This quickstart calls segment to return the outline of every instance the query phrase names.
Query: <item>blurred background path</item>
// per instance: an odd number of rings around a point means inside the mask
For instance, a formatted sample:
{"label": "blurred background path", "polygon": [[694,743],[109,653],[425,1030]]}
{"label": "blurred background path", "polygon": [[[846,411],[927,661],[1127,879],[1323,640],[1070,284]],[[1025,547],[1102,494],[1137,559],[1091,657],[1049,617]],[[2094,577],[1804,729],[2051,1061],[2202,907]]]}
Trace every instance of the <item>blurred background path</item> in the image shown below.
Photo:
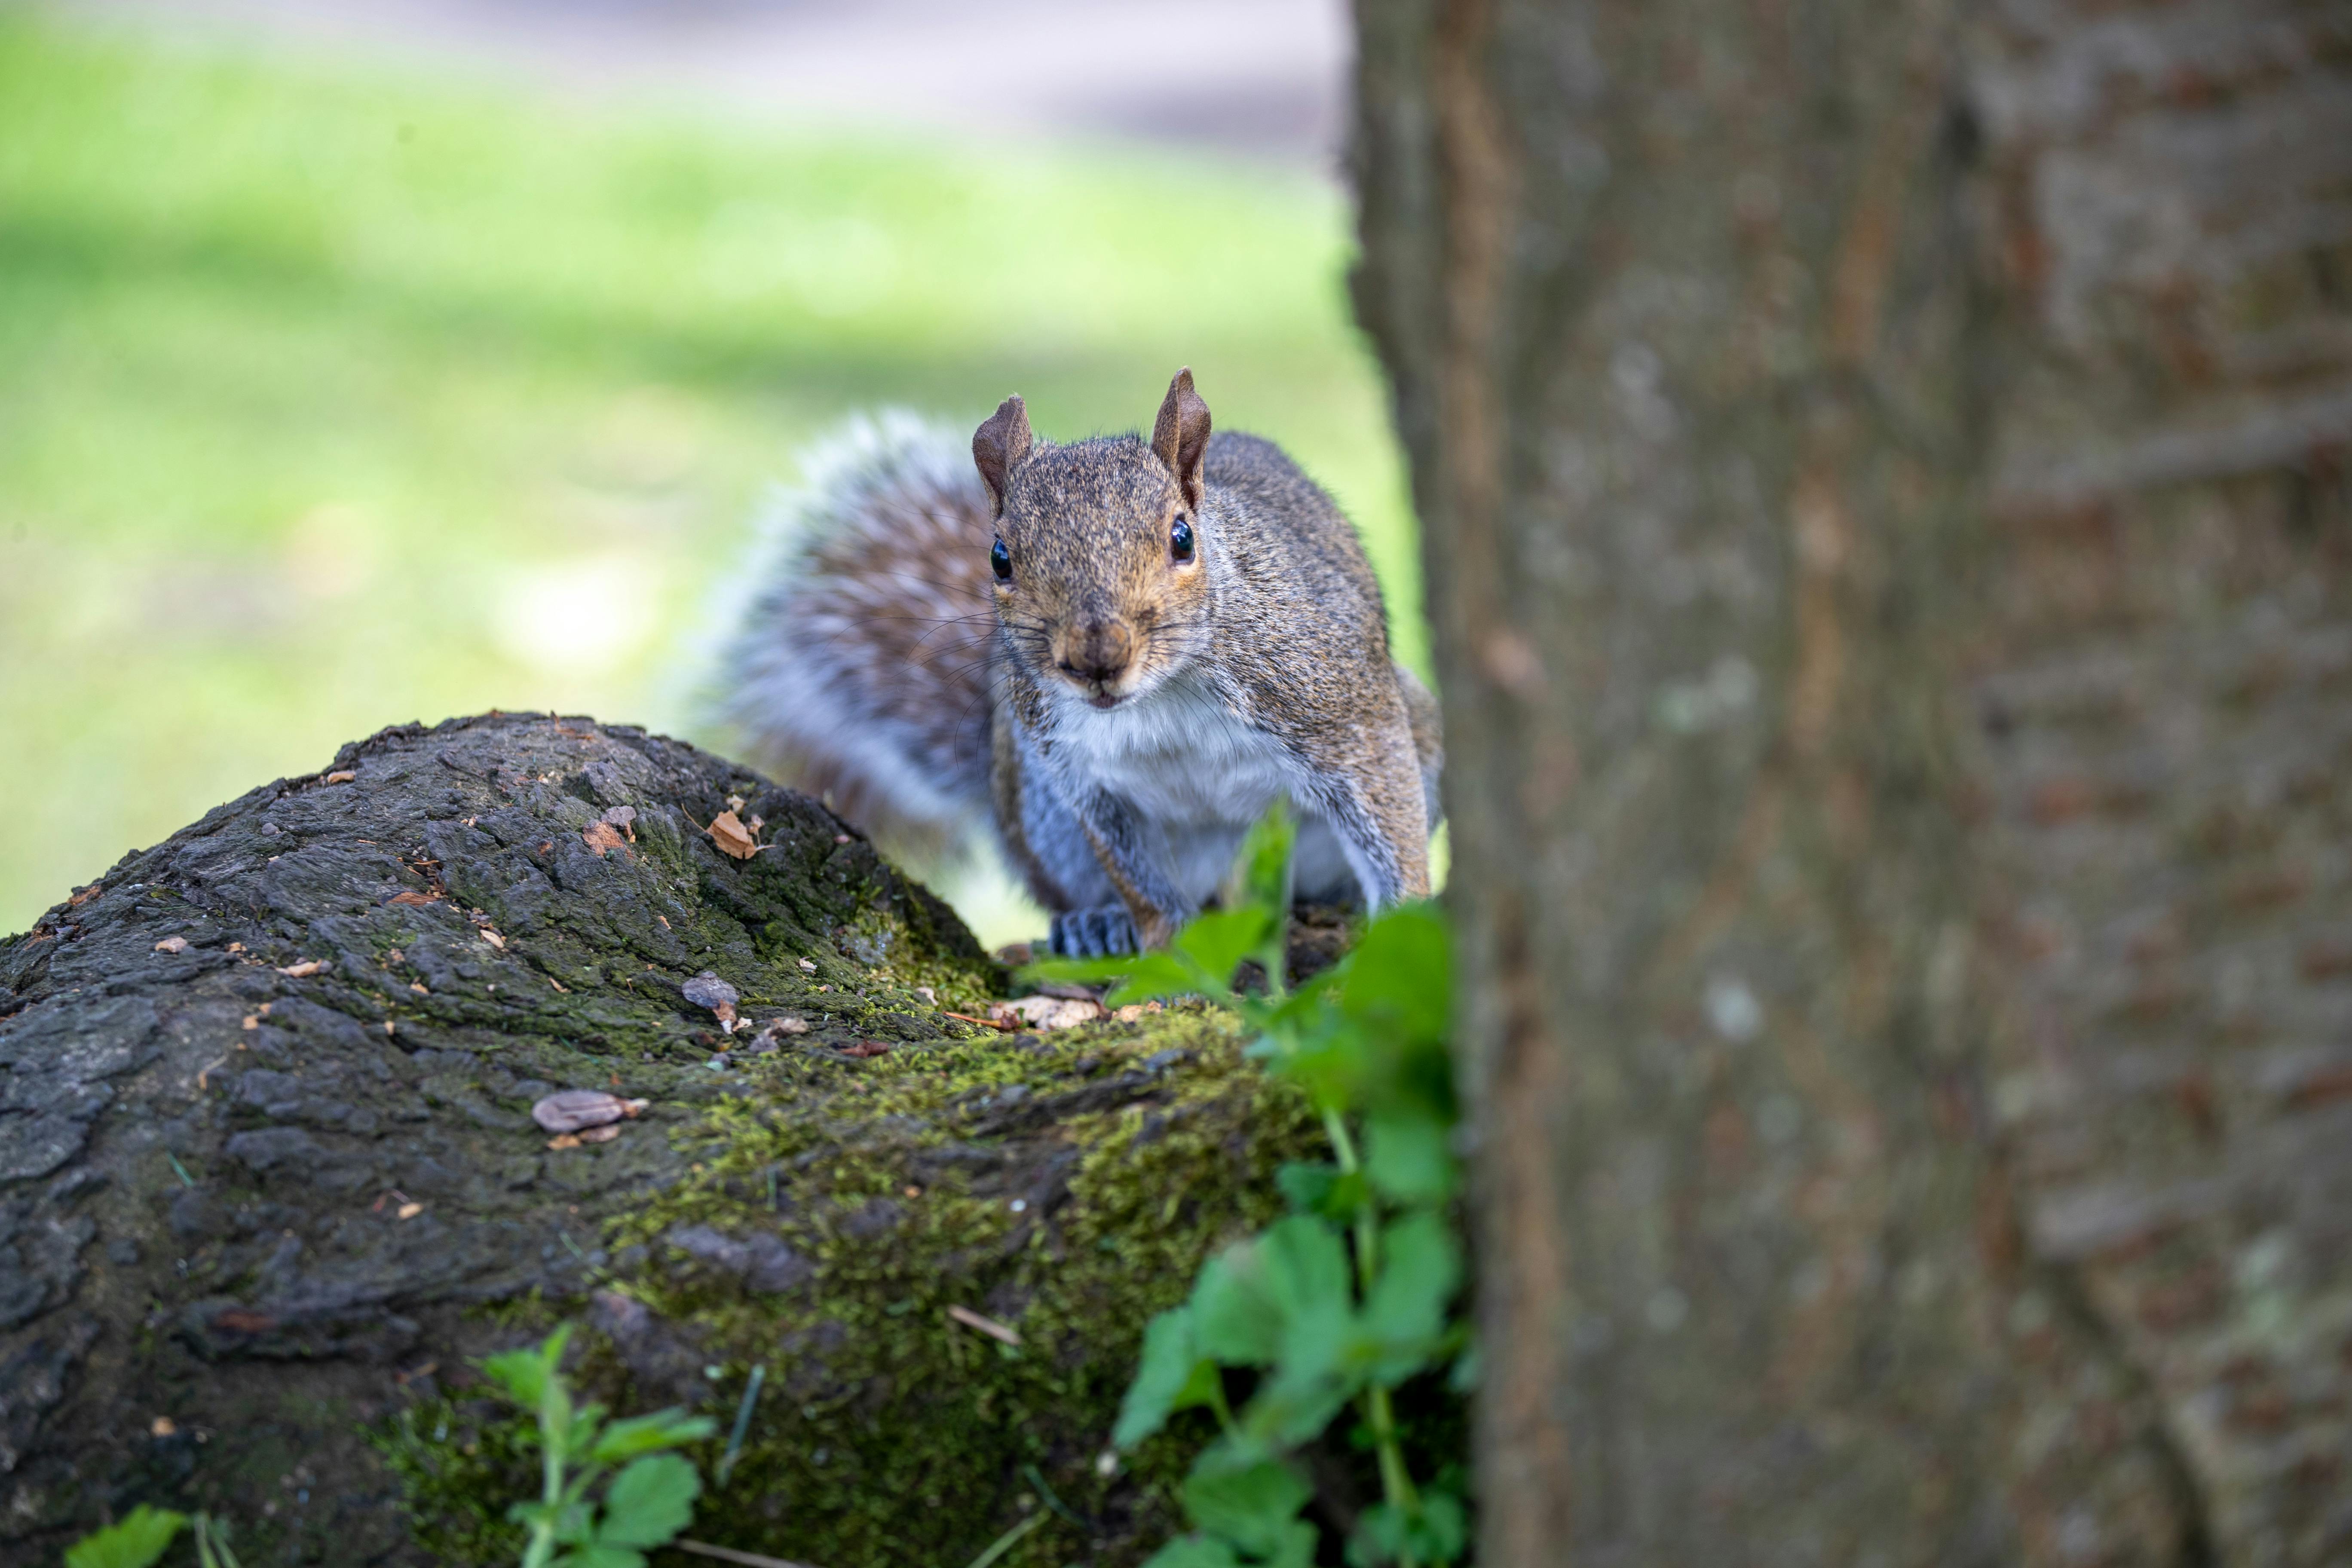
{"label": "blurred background path", "polygon": [[1210,148],[1333,171],[1341,146],[1348,34],[1343,0],[1008,0],[986,5],[925,0],[378,0],[364,4],[291,0],[74,0],[68,12],[215,35],[226,33],[518,72],[568,89],[653,94],[795,121],[865,129],[919,127],[993,136],[1117,137]]}

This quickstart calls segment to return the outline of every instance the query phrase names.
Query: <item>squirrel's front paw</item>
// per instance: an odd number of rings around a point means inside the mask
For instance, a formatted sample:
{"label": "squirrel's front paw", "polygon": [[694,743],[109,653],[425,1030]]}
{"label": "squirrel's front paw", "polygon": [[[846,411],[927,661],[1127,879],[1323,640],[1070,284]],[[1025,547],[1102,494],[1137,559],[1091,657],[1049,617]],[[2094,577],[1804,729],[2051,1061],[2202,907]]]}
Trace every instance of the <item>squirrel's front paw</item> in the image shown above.
{"label": "squirrel's front paw", "polygon": [[1132,918],[1125,908],[1116,906],[1064,912],[1054,916],[1049,945],[1055,955],[1069,957],[1101,957],[1139,951]]}

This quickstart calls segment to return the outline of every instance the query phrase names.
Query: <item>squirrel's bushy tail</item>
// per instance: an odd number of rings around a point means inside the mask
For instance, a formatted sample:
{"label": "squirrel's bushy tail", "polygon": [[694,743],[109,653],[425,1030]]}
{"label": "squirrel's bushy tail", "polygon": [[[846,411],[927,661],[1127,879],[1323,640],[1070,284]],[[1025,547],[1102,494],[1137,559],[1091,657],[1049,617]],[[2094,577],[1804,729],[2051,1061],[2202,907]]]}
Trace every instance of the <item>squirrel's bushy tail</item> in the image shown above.
{"label": "squirrel's bushy tail", "polygon": [[991,736],[988,656],[995,630],[987,555],[993,529],[988,500],[969,455],[969,437],[900,411],[855,419],[808,454],[801,487],[781,497],[768,521],[751,601],[725,647],[717,705],[761,763],[786,784],[808,792],[900,854],[935,860],[961,854],[988,816]]}

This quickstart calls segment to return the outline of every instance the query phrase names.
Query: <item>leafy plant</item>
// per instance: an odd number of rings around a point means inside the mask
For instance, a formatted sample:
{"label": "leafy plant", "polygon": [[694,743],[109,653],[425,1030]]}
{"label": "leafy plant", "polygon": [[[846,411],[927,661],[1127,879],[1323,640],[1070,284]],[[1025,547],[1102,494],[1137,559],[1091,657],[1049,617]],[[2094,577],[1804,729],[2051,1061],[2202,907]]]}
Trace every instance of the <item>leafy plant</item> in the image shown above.
{"label": "leafy plant", "polygon": [[[1458,1560],[1466,1543],[1466,1508],[1453,1486],[1415,1481],[1405,1460],[1393,1394],[1407,1380],[1451,1364],[1458,1379],[1467,1375],[1467,1329],[1448,1312],[1465,1267],[1451,1205],[1460,1177],[1450,1142],[1456,1112],[1445,1035],[1450,1008],[1450,949],[1444,918],[1430,905],[1400,905],[1373,917],[1342,961],[1292,992],[1283,986],[1293,824],[1279,807],[1250,835],[1226,906],[1192,920],[1165,950],[1146,954],[1036,964],[1028,973],[1039,980],[1117,984],[1107,1003],[1201,996],[1234,1011],[1258,1034],[1251,1052],[1310,1092],[1324,1122],[1331,1160],[1286,1165],[1278,1177],[1292,1214],[1205,1263],[1186,1302],[1153,1319],[1113,1439],[1130,1450],[1186,1408],[1211,1409],[1223,1429],[1195,1459],[1181,1491],[1195,1532],[1165,1546],[1146,1568],[1308,1568],[1320,1538],[1300,1513],[1314,1494],[1296,1455],[1350,1409],[1377,1458],[1383,1500],[1361,1513],[1346,1548],[1350,1564],[1427,1568]],[[1225,1393],[1228,1368],[1255,1374],[1247,1399],[1235,1410]],[[1262,992],[1236,988],[1234,977],[1246,961],[1265,977]]]}
{"label": "leafy plant", "polygon": [[[559,1328],[541,1346],[489,1356],[479,1364],[499,1388],[537,1419],[544,1483],[540,1500],[516,1503],[509,1515],[530,1530],[522,1568],[644,1568],[645,1550],[667,1544],[685,1529],[702,1483],[692,1463],[669,1450],[712,1435],[713,1423],[673,1409],[610,1422],[601,1405],[576,1405],[559,1366],[571,1330]],[[610,1474],[599,1504],[589,1494]]]}
{"label": "leafy plant", "polygon": [[241,1568],[228,1546],[226,1525],[201,1511],[193,1516],[142,1504],[117,1524],[87,1536],[66,1552],[66,1568],[148,1568],[159,1561],[182,1529],[193,1526],[200,1568]]}
{"label": "leafy plant", "polygon": [[190,1522],[187,1515],[171,1510],[159,1510],[142,1503],[114,1525],[88,1535],[66,1551],[66,1568],[146,1568],[159,1561],[173,1539]]}

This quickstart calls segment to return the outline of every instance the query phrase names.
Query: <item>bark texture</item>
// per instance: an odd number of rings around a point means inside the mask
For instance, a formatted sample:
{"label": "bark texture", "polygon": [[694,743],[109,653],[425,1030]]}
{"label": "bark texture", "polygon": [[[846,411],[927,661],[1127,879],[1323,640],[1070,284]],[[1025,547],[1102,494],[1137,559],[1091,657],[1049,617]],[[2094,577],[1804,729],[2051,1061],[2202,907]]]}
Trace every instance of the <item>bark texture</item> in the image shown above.
{"label": "bark texture", "polygon": [[2352,626],[2344,458],[2352,422],[2352,7],[2263,0],[2159,5],[1359,0],[1360,310],[1392,374],[1419,505],[1449,745],[1448,803],[1481,1216],[1483,1547],[1486,1563],[2320,1563],[2352,1555],[2352,1206],[2351,911]]}
{"label": "bark texture", "polygon": [[[692,747],[581,720],[495,717],[390,731],[345,750],[321,774],[268,784],[118,867],[0,950],[0,1559],[52,1563],[62,1542],[139,1501],[211,1510],[230,1521],[247,1564],[515,1561],[507,1504],[537,1492],[536,1462],[467,1363],[571,1320],[583,1325],[579,1375],[624,1413],[684,1401],[730,1423],[756,1365],[766,1381],[730,1484],[705,1496],[695,1535],[835,1567],[969,1559],[1013,1521],[1038,1475],[1071,1510],[1027,1537],[1028,1561],[1136,1562],[1178,1524],[1166,1489],[1197,1432],[1122,1475],[1097,1468],[1147,1317],[1181,1296],[1208,1248],[1279,1208],[1271,1173],[1317,1136],[1307,1107],[1258,1075],[1223,1020],[1196,1007],[1039,1036],[978,1031],[944,1015],[980,1012],[1004,978],[951,913],[816,804]],[[609,1089],[652,1102],[611,1142],[552,1147],[530,1108],[554,1088]],[[746,860],[721,854],[703,831],[735,799],[764,847]],[[707,970],[732,986],[746,1026],[729,1036],[691,981]],[[951,1306],[1013,1327],[1024,1342],[1005,1346],[946,1315]]]}

